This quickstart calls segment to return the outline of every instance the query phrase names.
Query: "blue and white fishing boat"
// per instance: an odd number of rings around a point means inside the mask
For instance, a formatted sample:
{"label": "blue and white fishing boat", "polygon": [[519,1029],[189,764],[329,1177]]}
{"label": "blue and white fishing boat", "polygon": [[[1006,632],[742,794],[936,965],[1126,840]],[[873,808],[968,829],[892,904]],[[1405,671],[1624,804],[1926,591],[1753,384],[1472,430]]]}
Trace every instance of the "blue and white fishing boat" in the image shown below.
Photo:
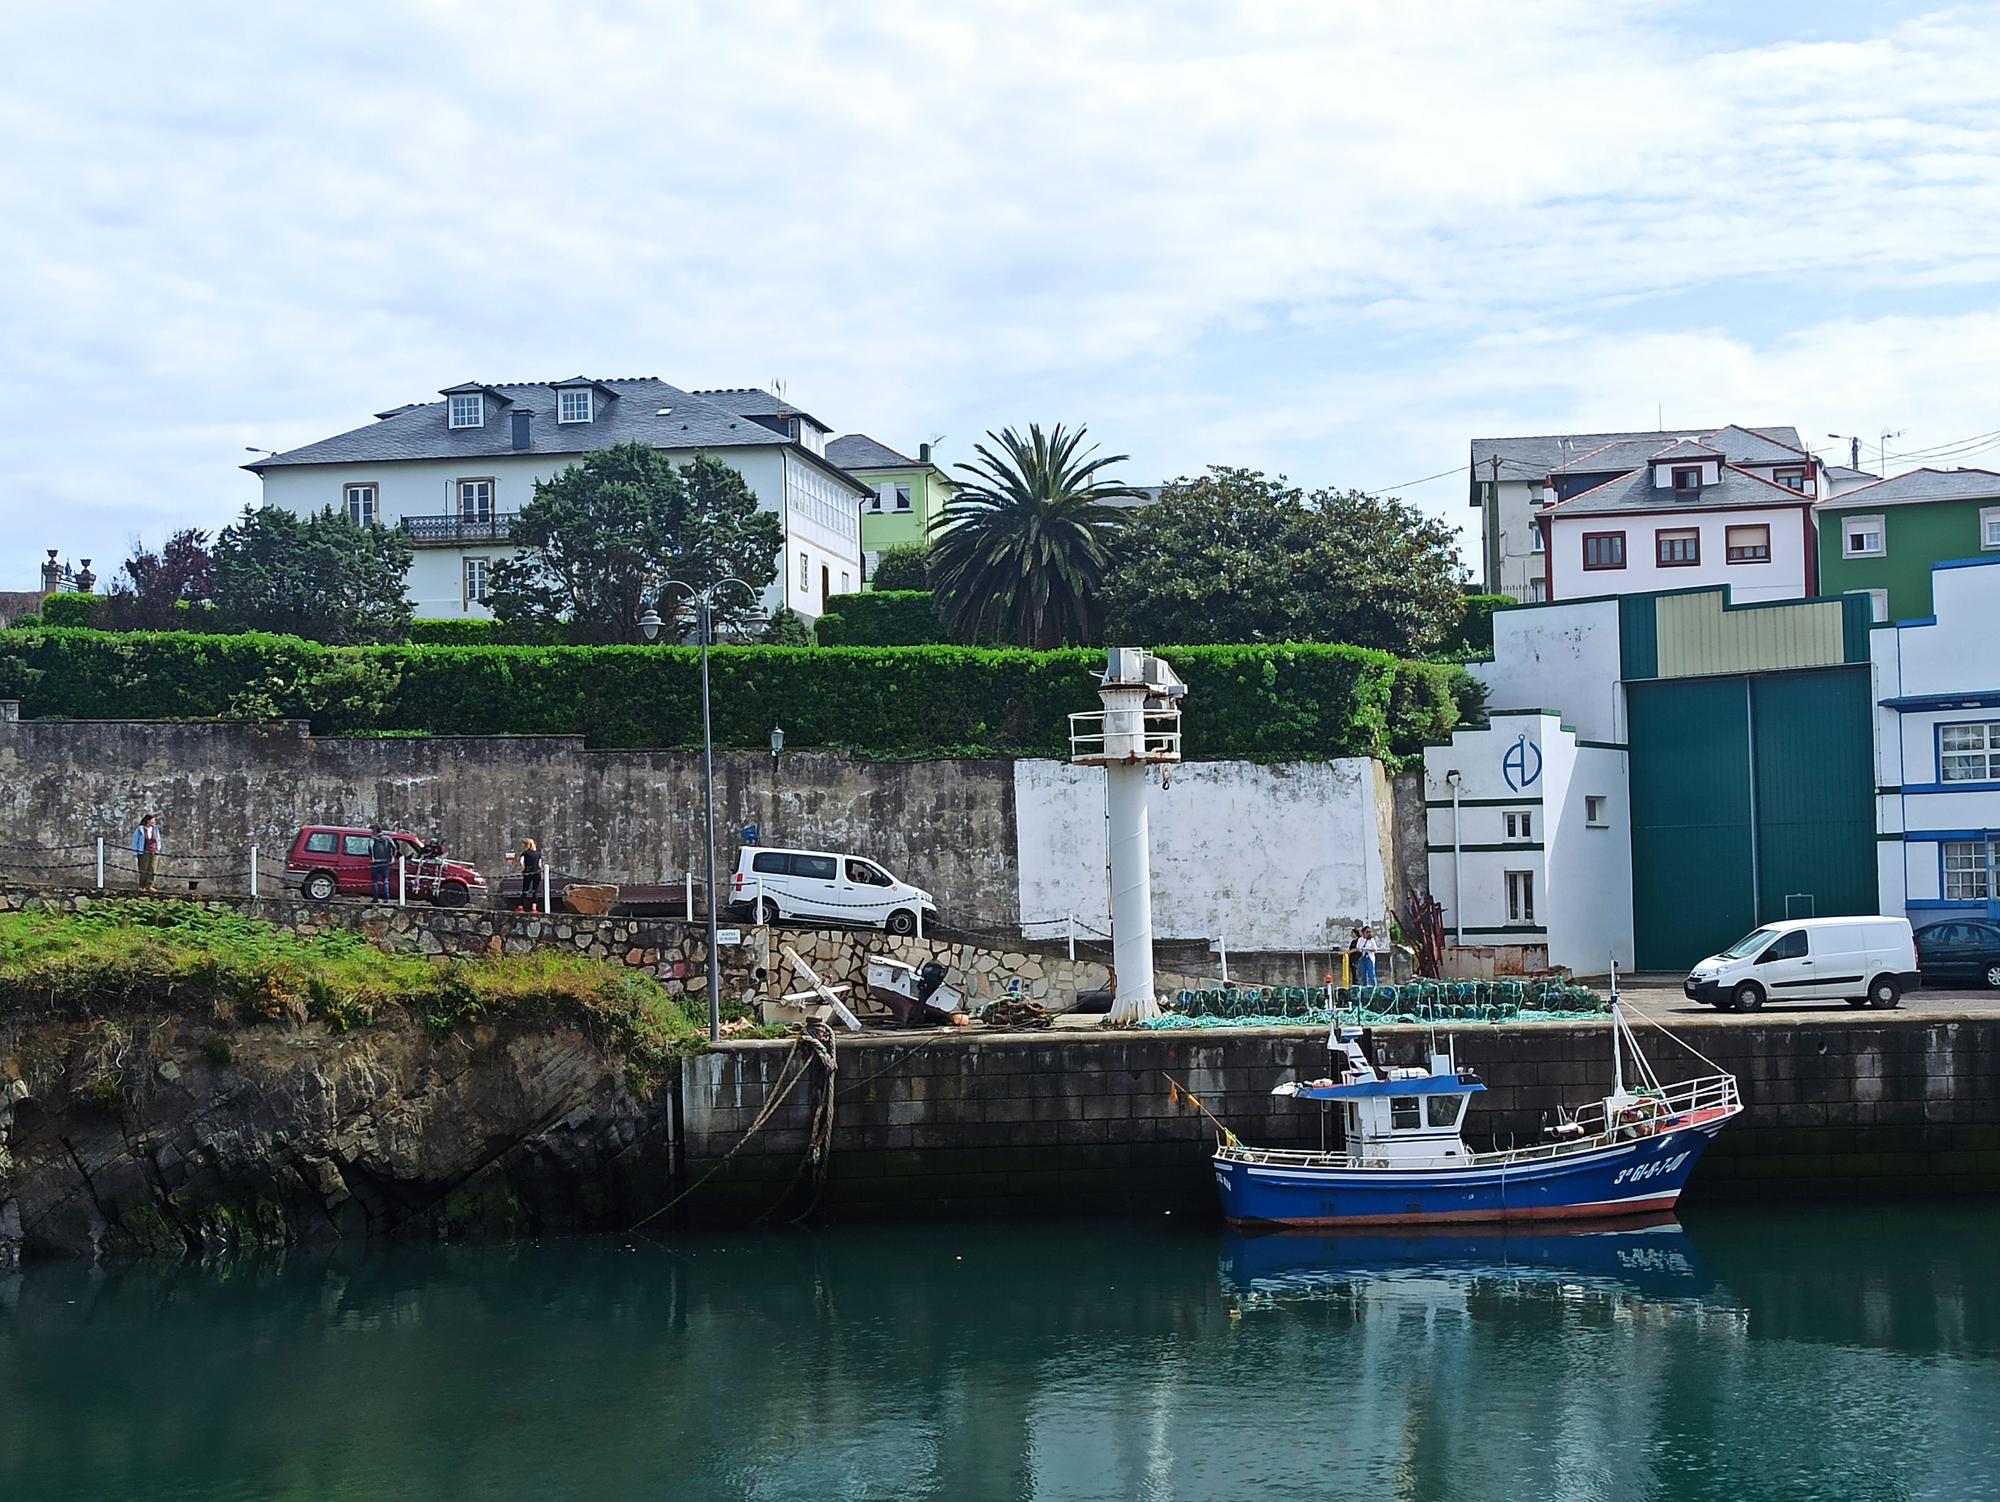
{"label": "blue and white fishing boat", "polygon": [[1611,1015],[1611,1091],[1572,1113],[1564,1109],[1536,1145],[1477,1153],[1467,1146],[1460,1132],[1469,1102],[1487,1087],[1474,1073],[1456,1067],[1448,1039],[1440,1050],[1433,1035],[1428,1068],[1385,1068],[1375,1059],[1371,1033],[1336,1024],[1328,1043],[1341,1067],[1337,1077],[1279,1084],[1272,1094],[1329,1106],[1345,1136],[1341,1151],[1258,1148],[1225,1133],[1213,1161],[1227,1221],[1240,1226],[1376,1226],[1555,1220],[1604,1220],[1671,1210],[1709,1142],[1742,1109],[1735,1076],[1727,1072],[1662,1086],[1639,1049],[1614,993]]}

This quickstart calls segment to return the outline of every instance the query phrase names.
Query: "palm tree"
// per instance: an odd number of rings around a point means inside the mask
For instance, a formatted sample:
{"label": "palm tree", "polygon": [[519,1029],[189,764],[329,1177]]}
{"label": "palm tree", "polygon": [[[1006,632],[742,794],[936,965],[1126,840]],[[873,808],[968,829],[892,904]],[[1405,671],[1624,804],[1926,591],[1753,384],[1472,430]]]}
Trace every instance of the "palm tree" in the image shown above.
{"label": "palm tree", "polygon": [[1093,641],[1102,627],[1101,588],[1109,560],[1107,537],[1125,524],[1123,513],[1104,504],[1108,499],[1138,494],[1129,487],[1097,477],[1108,467],[1126,461],[1127,455],[1095,457],[1095,449],[1082,449],[1086,429],[1068,432],[1060,423],[1048,432],[1032,424],[1025,439],[1014,428],[986,435],[1000,451],[977,444],[978,462],[955,465],[970,476],[931,524],[930,581],[945,625],[966,642],[1001,640],[1038,649]]}

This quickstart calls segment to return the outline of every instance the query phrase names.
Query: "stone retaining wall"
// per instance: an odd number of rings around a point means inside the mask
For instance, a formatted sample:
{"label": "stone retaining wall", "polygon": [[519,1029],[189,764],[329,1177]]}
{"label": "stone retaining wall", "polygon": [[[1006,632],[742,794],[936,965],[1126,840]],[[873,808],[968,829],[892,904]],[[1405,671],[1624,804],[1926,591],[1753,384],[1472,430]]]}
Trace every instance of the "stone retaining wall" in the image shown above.
{"label": "stone retaining wall", "polygon": [[[1167,1077],[1181,1081],[1248,1142],[1286,1147],[1318,1144],[1320,1113],[1268,1094],[1276,1082],[1326,1073],[1324,1034],[1265,1029],[1201,1033],[1079,1033],[839,1039],[833,1152],[822,1207],[837,1216],[1114,1211],[1215,1213],[1211,1125],[1168,1100]],[[1869,1017],[1865,1020],[1775,1019],[1754,1024],[1693,1023],[1678,1031],[1740,1080],[1747,1111],[1722,1133],[1691,1184],[1689,1197],[1944,1194],[2000,1191],[2000,1018],[1951,1021]],[[1546,1112],[1605,1093],[1610,1046],[1605,1024],[1540,1024],[1460,1029],[1457,1056],[1490,1083],[1467,1121],[1474,1146],[1536,1141]],[[792,1045],[744,1043],[684,1061],[679,1105],[689,1182],[714,1169],[762,1109]],[[764,1214],[787,1197],[805,1149],[812,1090],[797,1088],[762,1132],[686,1203],[691,1217],[722,1220]],[[1706,1072],[1657,1035],[1646,1046],[1665,1080]],[[1403,1027],[1380,1032],[1395,1062],[1419,1062],[1424,1031]]]}

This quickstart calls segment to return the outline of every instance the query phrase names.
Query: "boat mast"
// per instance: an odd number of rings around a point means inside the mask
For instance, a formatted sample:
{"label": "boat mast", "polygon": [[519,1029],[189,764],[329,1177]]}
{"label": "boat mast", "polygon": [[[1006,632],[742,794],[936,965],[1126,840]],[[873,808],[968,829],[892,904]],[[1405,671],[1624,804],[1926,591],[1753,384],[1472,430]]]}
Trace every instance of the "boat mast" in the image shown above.
{"label": "boat mast", "polygon": [[1625,1093],[1623,1080],[1621,1039],[1622,1023],[1620,1015],[1616,960],[1614,956],[1611,961],[1610,980],[1611,999],[1610,1004],[1611,1030],[1614,1076],[1614,1096],[1621,1096]]}

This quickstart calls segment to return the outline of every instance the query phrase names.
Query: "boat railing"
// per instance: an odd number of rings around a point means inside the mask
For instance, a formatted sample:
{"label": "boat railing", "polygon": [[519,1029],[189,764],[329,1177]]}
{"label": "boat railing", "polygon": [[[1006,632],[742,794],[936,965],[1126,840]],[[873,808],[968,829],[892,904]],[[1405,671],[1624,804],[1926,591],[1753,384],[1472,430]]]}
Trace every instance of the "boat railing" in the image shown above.
{"label": "boat railing", "polygon": [[1735,1076],[1725,1074],[1684,1081],[1634,1094],[1616,1103],[1616,1119],[1606,1116],[1611,1103],[1601,1099],[1581,1107],[1567,1117],[1568,1133],[1548,1141],[1518,1148],[1475,1154],[1472,1161],[1482,1165],[1528,1161],[1565,1155],[1581,1150],[1660,1134],[1684,1126],[1688,1118],[1715,1112],[1733,1113],[1742,1107]]}

